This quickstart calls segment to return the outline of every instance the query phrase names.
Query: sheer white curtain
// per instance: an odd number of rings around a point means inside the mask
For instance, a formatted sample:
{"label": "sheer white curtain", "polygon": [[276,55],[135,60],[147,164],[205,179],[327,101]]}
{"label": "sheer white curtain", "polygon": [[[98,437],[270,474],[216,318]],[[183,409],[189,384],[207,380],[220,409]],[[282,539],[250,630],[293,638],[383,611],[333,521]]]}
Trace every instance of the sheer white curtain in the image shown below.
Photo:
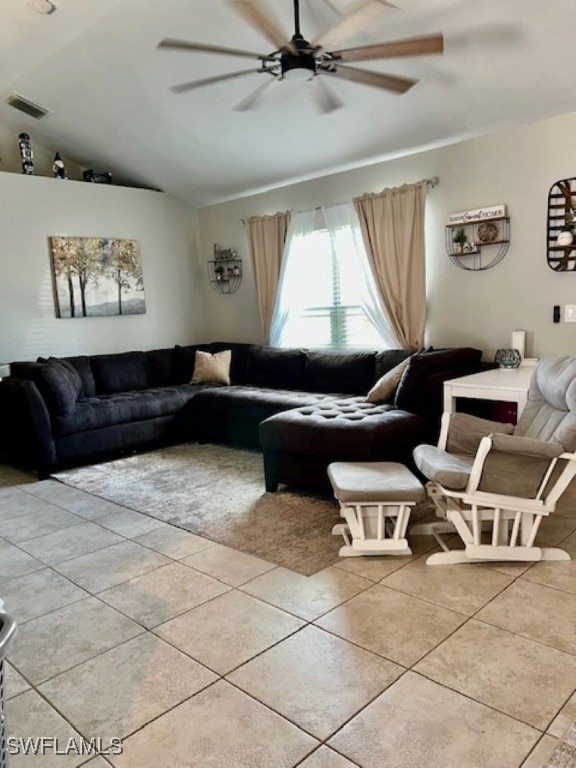
{"label": "sheer white curtain", "polygon": [[[324,208],[322,210],[328,231],[329,231],[335,253],[339,256],[342,269],[348,280],[353,280],[357,289],[361,305],[368,318],[388,348],[398,348],[402,347],[388,319],[384,305],[379,297],[372,271],[364,245],[359,219],[355,209],[353,203],[345,203]],[[344,262],[344,254],[349,254],[349,259]]]}
{"label": "sheer white curtain", "polygon": [[276,346],[310,345],[302,319],[306,310],[330,302],[325,295],[330,292],[332,276],[324,272],[318,272],[311,263],[316,254],[315,244],[320,245],[321,231],[324,238],[327,230],[330,240],[332,257],[337,261],[339,278],[347,294],[352,293],[385,346],[396,349],[401,346],[387,319],[384,307],[378,295],[373,275],[364,246],[358,216],[352,203],[346,203],[293,214],[288,230],[271,326],[270,343]]}
{"label": "sheer white curtain", "polygon": [[308,252],[305,246],[305,239],[313,234],[315,229],[316,211],[312,210],[293,214],[288,228],[282,261],[280,275],[271,325],[270,336],[270,343],[274,346],[282,346],[287,334],[289,318],[298,316],[306,306],[306,296],[301,287],[305,281],[308,270]]}

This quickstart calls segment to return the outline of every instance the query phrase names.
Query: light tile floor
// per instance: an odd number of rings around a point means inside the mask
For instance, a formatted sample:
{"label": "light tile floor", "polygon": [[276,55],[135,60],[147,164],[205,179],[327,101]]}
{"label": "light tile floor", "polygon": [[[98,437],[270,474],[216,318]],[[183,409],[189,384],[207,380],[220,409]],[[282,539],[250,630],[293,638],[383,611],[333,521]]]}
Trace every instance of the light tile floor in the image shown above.
{"label": "light tile floor", "polygon": [[[425,557],[435,544],[430,537],[416,537],[413,558],[346,559],[308,578],[52,481],[39,482],[18,470],[0,466],[0,596],[20,626],[6,663],[8,731],[15,737],[57,737],[61,752],[71,739],[123,739],[123,754],[98,757],[74,754],[13,755],[10,768],[107,768],[399,768],[437,766],[444,768],[541,768],[576,717],[576,562],[516,566],[425,566]],[[576,555],[576,504],[567,507],[543,530],[543,541],[565,544]]]}

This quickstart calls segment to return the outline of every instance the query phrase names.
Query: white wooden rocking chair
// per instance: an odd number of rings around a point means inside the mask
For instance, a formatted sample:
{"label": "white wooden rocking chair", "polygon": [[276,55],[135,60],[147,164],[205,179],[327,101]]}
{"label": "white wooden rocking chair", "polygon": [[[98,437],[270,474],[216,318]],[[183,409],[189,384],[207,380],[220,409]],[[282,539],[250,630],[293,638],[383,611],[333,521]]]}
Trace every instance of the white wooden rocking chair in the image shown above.
{"label": "white wooden rocking chair", "polygon": [[[430,555],[427,564],[441,564],[488,561],[570,560],[570,555],[561,549],[537,546],[536,538],[542,520],[554,512],[558,501],[576,474],[576,357],[557,357],[542,359],[534,371],[527,405],[516,428],[463,414],[444,414],[438,446],[420,445],[414,451],[415,463],[428,480],[427,493],[434,503],[437,515],[445,522],[423,523],[412,527],[409,534],[432,533],[444,551]],[[441,535],[455,532],[460,536],[465,549],[450,550]]]}

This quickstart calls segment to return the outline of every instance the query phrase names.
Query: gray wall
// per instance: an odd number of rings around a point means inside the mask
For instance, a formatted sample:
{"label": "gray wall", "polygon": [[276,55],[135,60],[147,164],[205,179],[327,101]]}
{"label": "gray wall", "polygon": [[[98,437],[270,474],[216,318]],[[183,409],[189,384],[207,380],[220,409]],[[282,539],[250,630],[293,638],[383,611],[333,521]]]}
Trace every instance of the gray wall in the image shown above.
{"label": "gray wall", "polygon": [[[512,329],[527,330],[527,356],[576,353],[576,324],[552,324],[553,304],[576,303],[576,274],[555,274],[546,264],[546,209],[548,188],[558,179],[576,176],[576,157],[573,150],[576,133],[576,112],[450,146],[285,187],[203,209],[199,215],[201,239],[200,261],[211,258],[213,243],[236,248],[245,261],[244,282],[236,295],[222,296],[211,291],[204,276],[206,318],[211,337],[257,341],[261,339],[256,300],[245,235],[240,220],[252,215],[268,214],[287,209],[302,210],[324,204],[346,201],[357,195],[438,175],[441,184],[429,193],[427,212],[427,257],[428,307],[427,342],[437,345],[473,345],[483,349],[489,359],[497,348],[510,345]],[[448,213],[500,203],[506,203],[511,220],[511,245],[501,264],[484,272],[466,272],[457,268],[445,254],[444,226]]]}
{"label": "gray wall", "polygon": [[[197,213],[164,193],[7,173],[0,174],[0,362],[33,358],[39,355],[90,354],[170,346],[202,339],[204,335],[204,319],[202,290],[197,257]],[[135,239],[140,242],[147,312],[142,315],[90,318],[56,319],[51,278],[48,239],[50,235],[95,236]]]}

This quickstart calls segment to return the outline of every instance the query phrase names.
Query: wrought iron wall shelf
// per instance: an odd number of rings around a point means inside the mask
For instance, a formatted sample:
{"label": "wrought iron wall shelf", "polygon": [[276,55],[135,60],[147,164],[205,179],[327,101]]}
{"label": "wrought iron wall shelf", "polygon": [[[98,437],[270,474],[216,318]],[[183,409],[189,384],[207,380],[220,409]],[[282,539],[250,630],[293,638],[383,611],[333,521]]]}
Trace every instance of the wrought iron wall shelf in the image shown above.
{"label": "wrought iron wall shelf", "polygon": [[232,259],[223,259],[211,260],[207,262],[208,274],[209,280],[214,290],[222,294],[230,294],[237,291],[242,281],[242,260],[237,258]]}
{"label": "wrought iron wall shelf", "polygon": [[[547,262],[549,267],[557,272],[571,272],[576,271],[576,236],[574,236],[574,228],[576,224],[576,177],[556,181],[549,190],[548,199],[547,232]],[[567,245],[558,245],[557,240],[560,233],[564,228],[573,232],[574,242]]]}
{"label": "wrought iron wall shelf", "polygon": [[[459,268],[470,271],[483,271],[495,266],[503,259],[507,252],[510,240],[510,218],[506,217],[488,218],[478,222],[449,224],[445,228],[446,250],[449,257]],[[466,238],[465,242],[460,245],[454,242],[454,235],[458,229],[462,229]]]}

